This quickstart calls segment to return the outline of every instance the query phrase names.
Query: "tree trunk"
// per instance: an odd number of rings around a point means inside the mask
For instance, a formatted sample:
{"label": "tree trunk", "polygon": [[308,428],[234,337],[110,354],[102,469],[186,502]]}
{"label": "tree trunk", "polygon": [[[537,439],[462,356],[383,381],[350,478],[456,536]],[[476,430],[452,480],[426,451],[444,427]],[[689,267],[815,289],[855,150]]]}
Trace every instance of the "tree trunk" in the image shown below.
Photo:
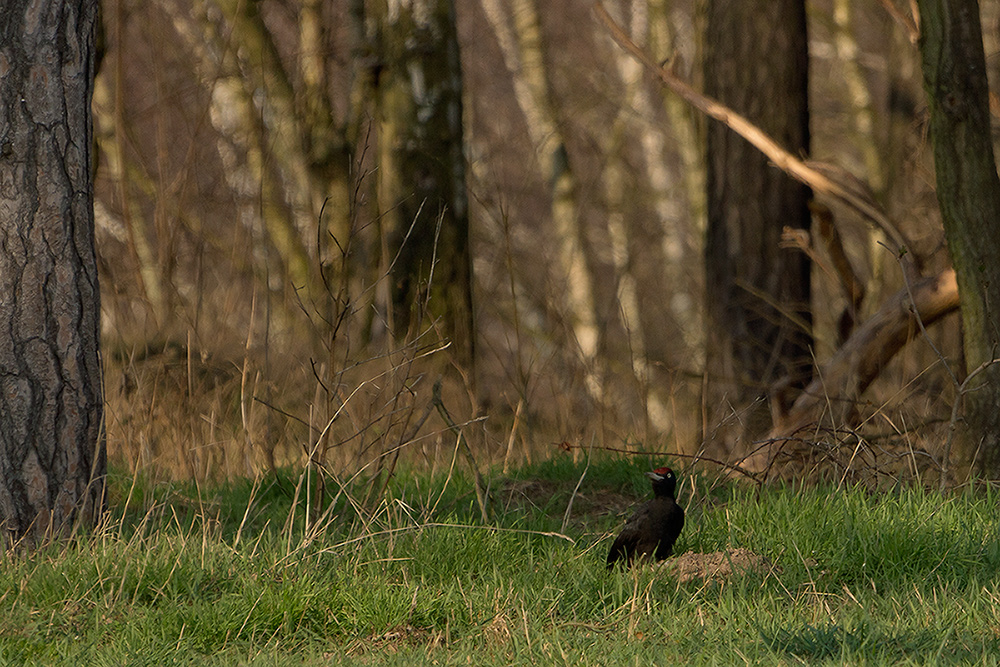
{"label": "tree trunk", "polygon": [[[670,408],[670,395],[674,390],[671,374],[661,370],[679,367],[686,360],[677,352],[694,341],[685,339],[686,332],[677,322],[691,320],[693,313],[684,312],[665,303],[663,294],[671,290],[678,295],[685,294],[684,286],[690,276],[684,261],[691,249],[688,245],[692,230],[680,221],[685,219],[685,183],[663,157],[669,153],[665,145],[667,134],[647,131],[646,120],[656,117],[655,103],[642,64],[625,51],[615,49],[612,54],[623,88],[623,103],[608,130],[602,177],[605,191],[607,231],[614,265],[620,314],[627,332],[626,349],[640,397],[648,441],[655,436],[650,427],[663,434],[676,427],[676,411]],[[631,10],[630,31],[634,39],[644,41],[651,32],[645,0],[635,0],[624,12]],[[618,388],[615,399],[621,408],[629,409],[628,396]],[[636,169],[630,153],[637,148],[640,168]],[[672,96],[679,106],[685,102]]]}
{"label": "tree trunk", "polygon": [[373,13],[382,68],[377,83],[379,123],[378,197],[387,251],[386,263],[391,283],[394,335],[401,336],[414,326],[437,320],[443,336],[451,341],[453,356],[460,365],[470,369],[474,355],[474,342],[468,212],[463,139],[462,80],[453,0],[413,0],[406,4],[376,0]]}
{"label": "tree trunk", "polygon": [[105,461],[103,442],[101,371],[98,354],[100,305],[94,242],[91,99],[98,0],[67,2],[60,0],[9,0],[0,14],[0,295],[0,472],[0,518],[7,545],[38,546],[51,537],[67,536],[76,524],[94,525],[102,508]]}
{"label": "tree trunk", "polygon": [[956,274],[961,306],[966,366],[969,373],[986,364],[965,396],[966,404],[963,439],[970,455],[980,451],[978,462],[982,473],[995,479],[1000,473],[1000,365],[991,362],[1000,356],[1000,210],[1000,187],[991,140],[986,70],[978,3],[974,0],[919,0],[922,32],[920,42],[925,84],[931,113],[930,127],[935,159],[938,199],[948,247]]}
{"label": "tree trunk", "polygon": [[595,283],[586,254],[580,207],[580,183],[568,156],[562,119],[553,93],[551,77],[545,65],[546,59],[537,4],[535,0],[481,0],[482,7],[492,26],[508,70],[512,77],[515,97],[524,116],[542,177],[550,186],[550,215],[558,251],[555,256],[559,281],[565,283],[565,291],[560,297],[567,327],[573,338],[572,344],[578,351],[588,390],[592,397],[600,399],[603,392],[601,375],[594,366],[602,341],[595,301]]}
{"label": "tree trunk", "polygon": [[[778,248],[783,226],[807,229],[811,221],[807,207],[809,190],[769,164],[768,158],[721,123],[710,123],[707,135],[708,174],[707,179],[708,225],[706,243],[707,335],[706,440],[730,450],[738,439],[755,438],[768,430],[768,412],[761,398],[776,380],[787,377],[789,386],[803,387],[811,376],[810,266],[803,254]],[[745,116],[793,154],[807,153],[809,145],[807,98],[808,67],[805,7],[802,0],[776,0],[767,4],[713,0],[708,3],[705,93]],[[756,406],[723,426],[732,413],[752,405]]]}

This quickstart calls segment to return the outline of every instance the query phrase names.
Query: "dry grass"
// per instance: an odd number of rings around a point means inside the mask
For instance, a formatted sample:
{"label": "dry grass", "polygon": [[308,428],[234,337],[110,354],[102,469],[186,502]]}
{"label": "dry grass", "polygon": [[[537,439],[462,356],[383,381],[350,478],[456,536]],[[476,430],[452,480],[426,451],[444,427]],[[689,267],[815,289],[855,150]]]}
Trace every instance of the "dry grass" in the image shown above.
{"label": "dry grass", "polygon": [[[590,452],[607,451],[645,455],[668,454],[686,462],[713,466],[694,446],[673,440],[637,441],[626,424],[610,425],[607,413],[596,411],[569,429],[561,422],[540,418],[551,406],[524,404],[515,420],[515,405],[477,405],[465,384],[447,369],[446,351],[406,346],[393,354],[365,356],[334,371],[305,357],[235,348],[235,354],[169,342],[130,347],[106,343],[105,360],[108,448],[112,460],[131,471],[157,479],[215,481],[257,476],[286,466],[305,471],[315,480],[309,493],[335,495],[342,487],[364,482],[376,498],[398,465],[417,466],[433,474],[455,469],[484,471],[496,465],[508,468],[568,450],[580,461]],[[944,380],[930,380],[934,369],[899,387],[887,376],[870,393],[888,398],[857,406],[866,416],[858,426],[816,429],[798,434],[801,445],[775,463],[783,478],[823,480],[881,488],[907,481],[933,487],[941,482],[941,457],[948,433],[951,395],[938,391]],[[507,503],[528,502],[546,490],[515,486],[503,491]],[[445,379],[440,401],[458,427],[450,429],[434,399],[433,383]],[[969,467],[952,466],[947,483],[964,483]],[[903,375],[905,359],[893,373]]]}

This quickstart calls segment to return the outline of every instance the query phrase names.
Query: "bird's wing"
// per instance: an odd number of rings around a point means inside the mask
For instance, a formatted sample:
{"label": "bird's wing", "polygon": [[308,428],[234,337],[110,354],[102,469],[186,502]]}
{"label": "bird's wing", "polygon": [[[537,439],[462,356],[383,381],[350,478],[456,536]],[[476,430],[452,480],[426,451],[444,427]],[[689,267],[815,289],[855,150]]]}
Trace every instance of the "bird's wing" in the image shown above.
{"label": "bird's wing", "polygon": [[608,555],[607,562],[609,566],[621,559],[630,560],[641,537],[640,527],[646,520],[649,514],[649,507],[645,505],[637,510],[628,520],[620,533],[613,543]]}

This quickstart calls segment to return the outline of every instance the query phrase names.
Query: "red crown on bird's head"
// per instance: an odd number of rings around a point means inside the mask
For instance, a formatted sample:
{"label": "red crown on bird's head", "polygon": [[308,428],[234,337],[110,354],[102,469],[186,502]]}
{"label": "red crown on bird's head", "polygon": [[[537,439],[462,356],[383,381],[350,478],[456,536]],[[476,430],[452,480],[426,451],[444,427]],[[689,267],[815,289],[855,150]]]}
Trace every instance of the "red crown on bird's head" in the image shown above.
{"label": "red crown on bird's head", "polygon": [[661,467],[651,471],[658,475],[664,476],[673,473],[672,469],[668,467]]}

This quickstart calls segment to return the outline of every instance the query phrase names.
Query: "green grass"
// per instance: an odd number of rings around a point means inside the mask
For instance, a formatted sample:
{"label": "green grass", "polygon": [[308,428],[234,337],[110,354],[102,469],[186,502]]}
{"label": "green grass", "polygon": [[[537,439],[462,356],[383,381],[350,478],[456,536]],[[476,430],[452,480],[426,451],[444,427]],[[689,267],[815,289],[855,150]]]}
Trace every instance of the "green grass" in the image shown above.
{"label": "green grass", "polygon": [[746,547],[770,558],[772,571],[682,583],[653,567],[609,574],[602,565],[609,538],[631,503],[646,495],[645,464],[610,459],[592,462],[574,495],[584,467],[564,458],[520,470],[509,479],[491,478],[491,526],[482,525],[474,489],[468,479],[400,473],[362,525],[342,494],[323,531],[306,532],[301,508],[291,528],[287,523],[297,477],[235,483],[211,489],[180,485],[151,488],[124,476],[112,476],[110,525],[72,546],[5,562],[0,568],[0,664],[135,665],[504,664],[996,664],[1000,659],[1000,546],[998,498],[988,491],[946,498],[910,487],[875,496],[860,489],[717,486],[682,473],[681,498],[689,519],[675,550],[679,553]]}

